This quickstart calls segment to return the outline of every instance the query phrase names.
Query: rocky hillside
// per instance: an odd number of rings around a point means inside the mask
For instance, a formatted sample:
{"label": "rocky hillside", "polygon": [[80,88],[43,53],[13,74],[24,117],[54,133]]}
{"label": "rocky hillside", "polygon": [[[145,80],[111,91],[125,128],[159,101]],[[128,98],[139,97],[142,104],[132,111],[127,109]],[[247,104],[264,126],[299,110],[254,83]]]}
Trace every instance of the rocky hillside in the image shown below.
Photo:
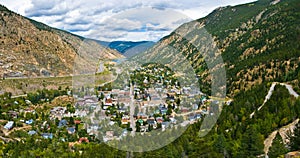
{"label": "rocky hillside", "polygon": [[0,36],[0,77],[25,77],[48,76],[56,76],[71,75],[73,72],[74,60],[82,66],[87,66],[91,59],[96,60],[100,58],[113,59],[123,57],[117,51],[102,47],[102,46],[91,40],[87,40],[82,37],[74,35],[65,31],[59,30],[19,15],[9,10],[5,7],[0,5],[0,29],[1,27]]}
{"label": "rocky hillside", "polygon": [[[152,49],[147,52],[147,58],[156,54],[161,54],[167,46],[178,52],[191,62],[196,74],[200,79],[200,83],[201,87],[204,92],[210,92],[211,78],[210,73],[216,70],[209,70],[208,68],[206,55],[210,52],[214,52],[215,55],[221,54],[226,69],[227,87],[227,92],[232,95],[236,94],[241,90],[248,89],[254,85],[266,81],[291,82],[295,85],[298,85],[299,72],[300,54],[300,29],[299,25],[300,21],[300,12],[299,14],[300,2],[297,0],[283,0],[281,1],[259,0],[256,2],[235,6],[230,6],[218,8],[206,17],[184,24],[168,36],[159,41]],[[175,63],[179,61],[176,56],[174,60]]]}

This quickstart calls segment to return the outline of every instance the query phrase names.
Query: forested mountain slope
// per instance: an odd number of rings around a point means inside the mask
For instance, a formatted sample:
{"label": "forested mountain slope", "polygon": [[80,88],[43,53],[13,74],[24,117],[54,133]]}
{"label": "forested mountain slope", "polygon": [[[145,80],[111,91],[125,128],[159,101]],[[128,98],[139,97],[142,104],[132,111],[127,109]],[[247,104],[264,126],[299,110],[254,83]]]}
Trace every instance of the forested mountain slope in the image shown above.
{"label": "forested mountain slope", "polygon": [[298,86],[299,73],[300,51],[300,15],[299,11],[300,3],[296,0],[283,0],[278,3],[275,3],[269,0],[260,0],[255,2],[236,6],[230,6],[218,8],[206,17],[183,25],[168,36],[159,41],[152,49],[148,51],[148,55],[152,55],[156,53],[160,53],[165,46],[171,47],[185,56],[191,63],[196,73],[199,77],[200,85],[204,92],[209,92],[211,82],[210,73],[203,57],[207,50],[201,49],[196,45],[194,41],[204,41],[208,39],[202,37],[198,32],[206,32],[212,39],[223,59],[226,68],[227,86],[227,93],[232,95],[243,89],[248,89],[252,86],[266,81],[291,82],[295,83],[294,85]]}

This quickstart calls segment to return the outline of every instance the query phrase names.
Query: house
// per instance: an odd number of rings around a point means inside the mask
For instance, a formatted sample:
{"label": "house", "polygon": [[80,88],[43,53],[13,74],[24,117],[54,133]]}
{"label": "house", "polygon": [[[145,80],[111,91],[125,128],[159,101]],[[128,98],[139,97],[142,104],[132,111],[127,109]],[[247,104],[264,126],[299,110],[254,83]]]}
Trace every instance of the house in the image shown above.
{"label": "house", "polygon": [[142,127],[144,122],[142,119],[138,119],[138,123],[139,122]]}
{"label": "house", "polygon": [[89,143],[89,142],[88,138],[84,137],[80,138],[78,142],[80,143],[85,142],[85,143]]}
{"label": "house", "polygon": [[79,100],[75,103],[75,107],[80,107],[85,105],[85,101],[83,100]]}
{"label": "house", "polygon": [[30,100],[25,100],[25,103],[29,105],[30,104],[32,104]]}
{"label": "house", "polygon": [[160,109],[160,113],[163,115],[166,115],[168,109],[165,107],[161,107]]}
{"label": "house", "polygon": [[182,113],[188,113],[189,109],[188,111],[188,108],[182,107],[181,110]]}
{"label": "house", "polygon": [[176,96],[175,92],[169,92],[168,91],[167,96],[174,99],[175,94]]}
{"label": "house", "polygon": [[195,120],[195,115],[193,114],[192,113],[189,117],[189,121],[192,122],[196,121]]}
{"label": "house", "polygon": [[115,120],[113,119],[117,117],[117,115],[118,114],[114,113],[112,114],[111,115],[111,120]]}
{"label": "house", "polygon": [[125,119],[122,118],[121,123],[123,125],[127,125],[130,121],[131,120]]}
{"label": "house", "polygon": [[24,113],[35,113],[35,110],[32,108],[26,108],[24,111]]}
{"label": "house", "polygon": [[24,122],[29,125],[33,123],[34,122],[33,119],[31,119]]}
{"label": "house", "polygon": [[87,95],[83,97],[85,101],[86,100],[93,100],[94,103],[97,99],[96,98],[96,96],[91,96]]}
{"label": "house", "polygon": [[119,94],[121,90],[119,89],[112,89],[111,93],[114,95]]}
{"label": "house", "polygon": [[63,142],[66,142],[65,138],[61,137],[59,140]]}
{"label": "house", "polygon": [[230,100],[226,102],[226,105],[231,105],[232,101],[233,100]]}
{"label": "house", "polygon": [[13,128],[14,122],[15,121],[8,121],[6,125],[3,127],[8,130],[9,130]]}
{"label": "house", "polygon": [[43,133],[42,136],[43,138],[48,139],[52,139],[53,138],[53,134],[51,133]]}
{"label": "house", "polygon": [[79,110],[77,108],[74,114],[74,116],[83,117],[87,116],[87,111],[85,110]]}
{"label": "house", "polygon": [[67,125],[67,120],[63,119],[64,120],[60,120],[58,126],[59,128]]}
{"label": "house", "polygon": [[156,124],[156,122],[154,118],[149,118],[151,119],[147,119],[147,123],[150,125],[152,125]]}
{"label": "house", "polygon": [[92,97],[90,98],[85,98],[84,102],[85,106],[87,104],[97,104],[97,100],[98,102],[97,98]]}
{"label": "house", "polygon": [[176,124],[177,122],[177,120],[173,117],[169,117],[171,123]]}
{"label": "house", "polygon": [[61,116],[65,113],[66,109],[66,107],[55,107],[50,110],[51,115],[57,116]]}
{"label": "house", "polygon": [[155,129],[157,128],[157,123],[154,118],[151,118],[147,120],[148,125],[153,126],[154,130]]}
{"label": "house", "polygon": [[97,133],[98,128],[99,130],[99,126],[97,125],[92,125],[94,126],[89,126],[87,129],[87,133],[91,135],[95,134],[96,133]]}
{"label": "house", "polygon": [[167,96],[167,98],[166,99],[171,102],[174,102],[175,100],[174,96]]}
{"label": "house", "polygon": [[8,115],[12,118],[17,118],[19,113],[15,111],[10,110],[9,112],[8,110]]}
{"label": "house", "polygon": [[75,146],[73,145],[80,144],[79,142],[69,142],[69,148],[71,149],[75,149],[73,147]]}
{"label": "house", "polygon": [[201,114],[200,113],[196,113],[195,118],[196,119],[200,119],[201,118]]}
{"label": "house", "polygon": [[148,81],[146,77],[143,82],[144,84],[148,84]]}
{"label": "house", "polygon": [[193,110],[198,110],[199,106],[197,104],[193,104]]}
{"label": "house", "polygon": [[140,132],[147,132],[148,131],[148,127],[146,126],[140,126]]}
{"label": "house", "polygon": [[104,106],[112,106],[112,104],[113,100],[110,98],[106,99],[105,98],[105,102]]}
{"label": "house", "polygon": [[137,119],[142,119],[143,121],[147,121],[148,116],[141,112],[137,114]]}
{"label": "house", "polygon": [[117,111],[120,113],[125,113],[126,112],[126,108],[119,108]]}
{"label": "house", "polygon": [[134,92],[135,91],[139,92],[141,90],[138,88],[134,88]]}
{"label": "house", "polygon": [[110,106],[104,105],[103,106],[103,110],[107,110]]}
{"label": "house", "polygon": [[108,125],[112,126],[117,122],[113,121],[110,121],[108,124]]}
{"label": "house", "polygon": [[169,127],[170,123],[168,122],[162,122],[162,131],[166,130],[165,129]]}
{"label": "house", "polygon": [[173,90],[177,95],[181,95],[181,91],[176,89]]}
{"label": "house", "polygon": [[76,130],[75,131],[75,127],[68,127],[67,130],[69,134],[74,134]]}
{"label": "house", "polygon": [[80,124],[82,122],[79,120],[74,120],[74,124]]}
{"label": "house", "polygon": [[161,123],[165,120],[161,117],[157,117],[156,120],[157,123]]}
{"label": "house", "polygon": [[129,116],[125,115],[122,117],[121,123],[123,124],[127,124],[131,121],[130,120]]}
{"label": "house", "polygon": [[156,88],[154,89],[158,92],[162,92],[162,88]]}
{"label": "house", "polygon": [[29,135],[33,135],[36,134],[36,131],[32,130],[28,132]]}

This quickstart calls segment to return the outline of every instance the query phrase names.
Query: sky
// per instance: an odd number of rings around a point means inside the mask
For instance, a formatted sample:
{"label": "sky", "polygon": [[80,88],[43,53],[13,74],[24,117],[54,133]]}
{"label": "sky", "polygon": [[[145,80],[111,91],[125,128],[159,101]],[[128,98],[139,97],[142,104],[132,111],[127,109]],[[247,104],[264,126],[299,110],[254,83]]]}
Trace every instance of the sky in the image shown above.
{"label": "sky", "polygon": [[109,42],[118,40],[133,41],[157,41],[161,38],[169,34],[182,24],[205,16],[215,9],[222,6],[242,4],[254,1],[255,0],[0,0],[0,4],[4,5],[9,9],[22,15],[46,24],[53,27],[65,30],[84,37],[96,39]]}

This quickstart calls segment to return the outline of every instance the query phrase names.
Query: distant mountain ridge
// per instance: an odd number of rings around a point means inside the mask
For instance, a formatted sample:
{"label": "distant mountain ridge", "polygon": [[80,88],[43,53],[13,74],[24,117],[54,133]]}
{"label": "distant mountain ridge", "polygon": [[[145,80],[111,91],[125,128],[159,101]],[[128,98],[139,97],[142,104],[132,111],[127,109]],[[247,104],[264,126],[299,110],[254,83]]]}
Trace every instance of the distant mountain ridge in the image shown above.
{"label": "distant mountain ridge", "polygon": [[0,77],[26,77],[49,76],[64,76],[73,74],[74,62],[76,58],[79,67],[85,67],[85,65],[89,65],[91,59],[96,60],[100,58],[114,59],[124,57],[116,51],[102,46],[92,40],[87,39],[83,37],[69,33],[69,32],[57,29],[36,21],[22,16],[11,11],[4,6],[0,4],[0,26],[2,27],[0,33]]}
{"label": "distant mountain ridge", "polygon": [[98,41],[98,43],[109,48],[114,49],[121,53],[127,57],[130,57],[138,53],[139,53],[143,52],[152,47],[155,43],[156,42],[148,41],[135,41],[137,42],[129,41],[114,41],[110,42],[102,41]]}

